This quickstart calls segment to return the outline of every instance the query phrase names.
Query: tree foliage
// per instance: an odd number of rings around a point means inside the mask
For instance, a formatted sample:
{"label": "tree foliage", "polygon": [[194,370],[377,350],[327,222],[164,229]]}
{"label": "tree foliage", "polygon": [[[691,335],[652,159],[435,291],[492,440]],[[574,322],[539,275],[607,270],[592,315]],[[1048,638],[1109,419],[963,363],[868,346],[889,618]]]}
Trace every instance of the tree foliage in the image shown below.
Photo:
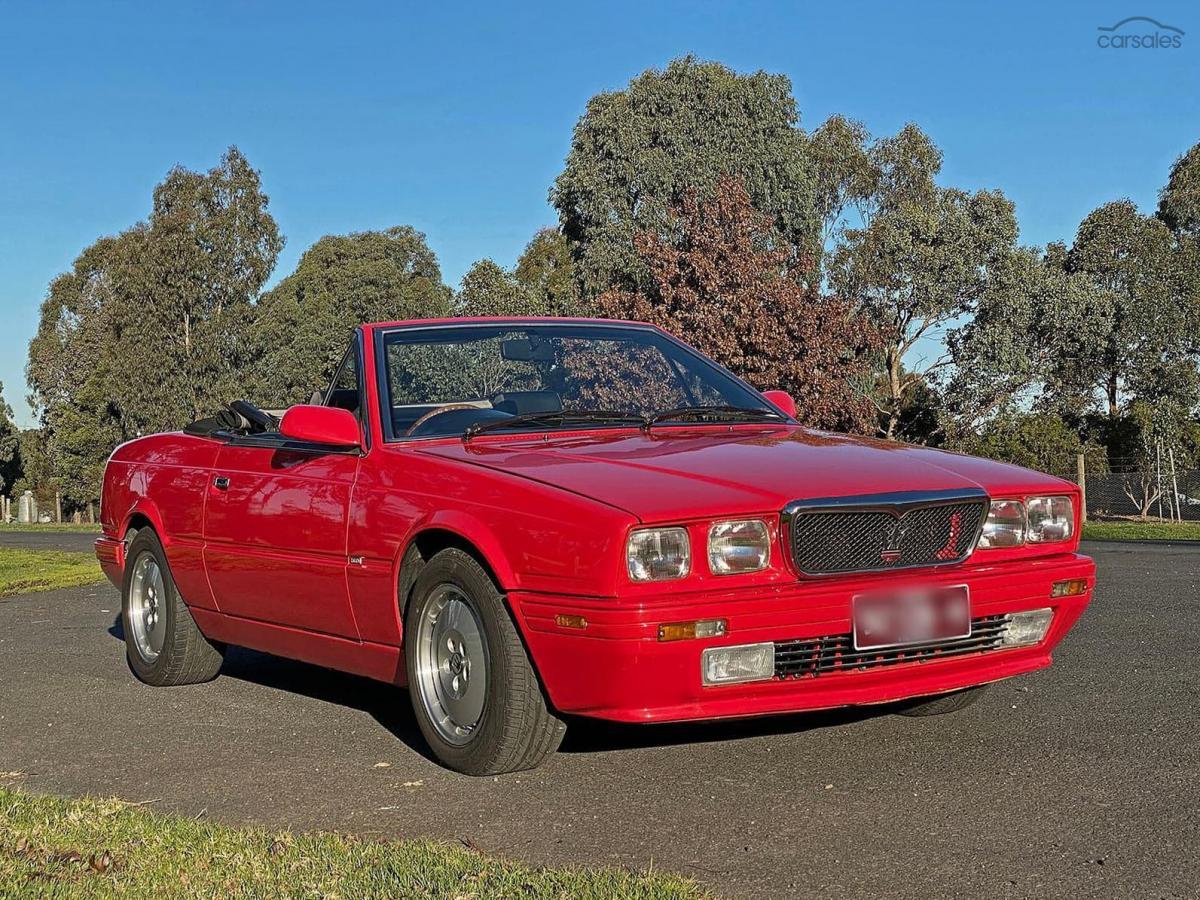
{"label": "tree foliage", "polygon": [[104,461],[116,444],[142,433],[175,429],[224,402],[243,373],[244,361],[239,345],[252,302],[271,269],[282,242],[256,173],[236,148],[230,148],[217,167],[203,174],[176,167],[156,189],[151,217],[114,237],[101,238],[81,254],[69,272],[55,278],[42,305],[38,330],[30,346],[27,368],[31,402],[42,419],[48,454],[68,505],[83,506],[98,497]]}
{"label": "tree foliage", "polygon": [[12,410],[4,399],[2,382],[0,385],[0,496],[6,496],[20,474],[19,433],[12,419]]}
{"label": "tree foliage", "polygon": [[262,406],[273,408],[307,401],[314,390],[323,389],[329,382],[356,326],[365,322],[448,316],[451,312],[451,293],[442,283],[439,265],[423,234],[406,225],[385,230],[323,237],[304,253],[295,271],[262,297],[257,306],[249,342],[254,351],[252,397]]}
{"label": "tree foliage", "polygon": [[721,180],[710,199],[695,193],[685,195],[667,224],[668,238],[658,229],[637,234],[636,245],[640,260],[651,275],[651,286],[644,291],[608,290],[594,301],[601,315],[653,322],[688,341],[761,389],[783,388],[794,396],[800,418],[813,426],[857,431],[874,430],[874,412],[866,397],[870,379],[869,354],[874,347],[872,327],[845,302],[818,294],[800,282],[789,268],[791,249],[779,236],[772,217],[755,209],[750,194],[741,183],[731,178]]}
{"label": "tree foliage", "polygon": [[989,293],[1003,289],[1005,283],[998,276],[1016,250],[1016,224],[1013,204],[997,191],[966,192],[938,186],[934,180],[941,168],[941,154],[921,129],[909,124],[897,135],[876,141],[865,153],[865,170],[851,178],[846,195],[857,199],[860,224],[843,229],[841,240],[832,255],[828,279],[838,295],[855,304],[878,328],[883,342],[884,391],[877,401],[886,437],[895,437],[906,395],[922,380],[931,381],[952,361],[947,355],[931,361],[912,360],[914,350],[962,318],[971,316]]}
{"label": "tree foliage", "polygon": [[767,215],[787,246],[814,249],[817,226],[806,136],[797,126],[799,116],[787,77],[759,72],[743,76],[718,63],[703,63],[690,56],[672,61],[664,71],[649,70],[633,80],[626,89],[594,95],[575,128],[567,160],[550,193],[565,236],[572,247],[584,296],[590,299],[611,286],[624,290],[650,290],[653,278],[635,248],[634,236],[648,231],[666,233],[674,218],[673,211],[689,192],[711,198],[724,175],[741,179],[755,208]]}

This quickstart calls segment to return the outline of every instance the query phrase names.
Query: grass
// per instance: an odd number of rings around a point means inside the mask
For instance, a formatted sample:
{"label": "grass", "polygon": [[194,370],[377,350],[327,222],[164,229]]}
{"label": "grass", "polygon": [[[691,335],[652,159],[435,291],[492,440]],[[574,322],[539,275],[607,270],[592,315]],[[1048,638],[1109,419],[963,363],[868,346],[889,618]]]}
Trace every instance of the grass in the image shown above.
{"label": "grass", "polygon": [[39,523],[35,524],[13,522],[9,523],[0,523],[0,531],[31,532],[46,531],[91,532],[99,533],[101,529],[100,524],[74,523]]}
{"label": "grass", "polygon": [[94,556],[89,553],[0,547],[0,597],[46,590],[78,586],[99,582],[104,577]]}
{"label": "grass", "polygon": [[1089,522],[1084,524],[1082,536],[1083,540],[1117,540],[1122,541],[1155,540],[1200,541],[1200,523],[1187,522],[1181,523],[1166,522],[1110,521],[1108,522]]}
{"label": "grass", "polygon": [[0,787],[0,896],[35,896],[49,898],[160,897],[240,897],[351,898],[384,897],[461,898],[698,898],[706,896],[697,885],[678,876],[610,868],[582,869],[537,868],[489,858],[462,846],[424,841],[389,842],[365,840],[331,833],[301,834],[221,825],[149,812],[117,800],[66,800]]}

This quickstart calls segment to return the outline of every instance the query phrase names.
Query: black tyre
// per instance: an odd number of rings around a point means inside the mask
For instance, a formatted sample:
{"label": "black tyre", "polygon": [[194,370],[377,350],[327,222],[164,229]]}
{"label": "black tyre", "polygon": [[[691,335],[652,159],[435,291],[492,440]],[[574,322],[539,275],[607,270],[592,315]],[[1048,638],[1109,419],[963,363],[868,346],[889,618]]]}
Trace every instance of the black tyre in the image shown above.
{"label": "black tyre", "polygon": [[473,776],[492,775],[532,768],[557,749],[565,733],[565,724],[552,715],[501,593],[475,558],[457,549],[447,549],[435,555],[418,575],[405,617],[404,647],[410,696],[417,722],[435,757],[448,767]]}
{"label": "black tyre", "polygon": [[904,702],[896,709],[899,714],[916,717],[941,715],[956,712],[973,704],[981,697],[987,686],[984,685],[927,698]]}
{"label": "black tyre", "polygon": [[152,529],[145,528],[137,532],[128,546],[122,591],[122,621],[129,665],[136,676],[145,683],[157,686],[168,686],[199,683],[211,680],[219,673],[223,658],[222,650],[204,637],[196,625],[176,587],[160,541]]}

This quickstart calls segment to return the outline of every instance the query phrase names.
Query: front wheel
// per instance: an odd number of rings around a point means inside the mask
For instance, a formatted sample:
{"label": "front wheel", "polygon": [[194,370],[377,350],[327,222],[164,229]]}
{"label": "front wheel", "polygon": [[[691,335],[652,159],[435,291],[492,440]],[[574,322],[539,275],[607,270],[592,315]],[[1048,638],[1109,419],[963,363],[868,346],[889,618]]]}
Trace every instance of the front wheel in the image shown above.
{"label": "front wheel", "polygon": [[565,733],[565,725],[550,713],[535,674],[502,597],[487,573],[472,556],[456,548],[436,553],[418,576],[405,618],[405,654],[410,696],[417,722],[434,755],[448,767],[470,775],[491,775],[532,768],[557,749]]}

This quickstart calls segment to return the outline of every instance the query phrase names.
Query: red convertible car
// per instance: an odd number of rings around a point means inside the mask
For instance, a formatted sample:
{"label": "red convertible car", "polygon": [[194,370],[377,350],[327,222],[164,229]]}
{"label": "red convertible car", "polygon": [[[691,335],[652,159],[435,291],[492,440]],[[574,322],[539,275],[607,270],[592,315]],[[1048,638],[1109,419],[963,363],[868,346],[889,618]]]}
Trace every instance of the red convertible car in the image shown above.
{"label": "red convertible car", "polygon": [[788,394],[758,391],[668,333],[641,323],[574,319],[460,319],[361,326],[326,392],[276,418],[243,401],[178,433],[147,436],[118,447],[105,470],[98,558],[123,595],[122,617],[130,666],[139,679],[158,686],[201,682],[217,676],[226,644],[240,645],[408,687],[416,719],[435,756],[452,768],[479,776],[533,767],[560,745],[567,715],[636,722],[719,719],[876,703],[921,715],[959,709],[987,683],[1041,668],[1090,600],[1095,566],[1078,552],[1080,491],[1072,483],[1013,466],[914,446],[811,430],[798,423]]}

